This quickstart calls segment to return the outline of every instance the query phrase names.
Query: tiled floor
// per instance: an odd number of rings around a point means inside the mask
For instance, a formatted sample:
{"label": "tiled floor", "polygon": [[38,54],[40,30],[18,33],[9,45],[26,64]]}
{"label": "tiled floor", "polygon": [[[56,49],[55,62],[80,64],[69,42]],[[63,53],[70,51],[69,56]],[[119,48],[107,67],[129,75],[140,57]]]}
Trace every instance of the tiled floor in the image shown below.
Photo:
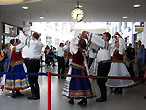
{"label": "tiled floor", "polygon": [[[108,98],[107,102],[103,102],[99,103],[95,102],[96,98],[90,99],[89,98],[87,106],[81,106],[77,105],[77,102],[80,100],[75,100],[75,104],[74,105],[70,105],[68,102],[68,100],[66,97],[62,96],[62,89],[64,85],[65,79],[58,79],[57,77],[53,76],[51,79],[51,102],[51,110],[145,110],[146,108],[146,99],[143,98],[144,95],[146,95],[146,85],[142,84],[132,88],[124,89],[123,93],[122,95],[110,93],[108,89]],[[39,79],[39,81],[41,89],[41,99],[39,100],[28,100],[27,97],[28,96],[30,95],[30,89],[28,89],[21,92],[25,94],[25,96],[21,97],[17,97],[14,99],[10,97],[11,93],[8,91],[0,91],[0,110],[48,110],[47,105],[47,77],[45,76],[40,76]],[[53,73],[57,73],[57,67],[54,68],[50,67],[43,67],[42,72],[50,71]],[[96,84],[97,91],[96,89],[97,95],[98,98],[100,95],[100,93],[97,85]]]}

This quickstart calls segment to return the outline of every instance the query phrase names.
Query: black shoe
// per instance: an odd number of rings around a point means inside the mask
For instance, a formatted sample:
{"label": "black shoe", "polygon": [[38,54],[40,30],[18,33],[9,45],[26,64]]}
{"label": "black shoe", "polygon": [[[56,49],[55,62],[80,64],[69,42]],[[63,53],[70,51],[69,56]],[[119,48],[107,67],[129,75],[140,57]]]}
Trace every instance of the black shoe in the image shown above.
{"label": "black shoe", "polygon": [[144,96],[144,99],[146,99],[146,96]]}
{"label": "black shoe", "polygon": [[119,88],[118,93],[121,94],[123,93],[122,88]]}
{"label": "black shoe", "polygon": [[15,91],[12,91],[12,96],[10,97],[15,98],[16,96],[16,95]]}
{"label": "black shoe", "polygon": [[115,88],[114,93],[119,94],[119,88]]}
{"label": "black shoe", "polygon": [[37,100],[38,98],[34,96],[31,96],[27,98],[30,100]]}
{"label": "black shoe", "polygon": [[115,88],[115,89],[114,93],[118,94],[122,94],[123,90],[122,92],[122,88]]}
{"label": "black shoe", "polygon": [[16,96],[16,94],[12,94],[12,96],[10,97],[15,98]]}
{"label": "black shoe", "polygon": [[84,98],[79,102],[78,101],[78,105],[87,105],[87,100],[88,99]]}
{"label": "black shoe", "polygon": [[104,98],[98,98],[97,97],[96,102],[104,102],[108,99]]}
{"label": "black shoe", "polygon": [[74,100],[72,99],[71,98],[68,102],[73,105],[74,104]]}

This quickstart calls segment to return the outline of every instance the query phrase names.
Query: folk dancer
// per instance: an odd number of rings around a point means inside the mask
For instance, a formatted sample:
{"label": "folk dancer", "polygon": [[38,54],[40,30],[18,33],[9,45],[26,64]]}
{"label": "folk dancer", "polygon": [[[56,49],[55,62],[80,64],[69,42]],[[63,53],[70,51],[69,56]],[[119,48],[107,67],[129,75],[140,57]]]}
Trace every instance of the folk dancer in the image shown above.
{"label": "folk dancer", "polygon": [[[108,76],[123,77],[130,77],[130,75],[127,69],[125,64],[123,62],[123,56],[125,49],[125,43],[123,39],[119,33],[117,31],[114,36],[115,41],[116,42],[112,44],[110,54],[111,52],[112,59],[111,68]],[[133,80],[129,80],[115,79],[108,79],[107,83],[105,84],[109,87],[113,87],[115,88],[114,92],[116,93],[120,93],[121,95],[122,91],[122,87],[126,87],[132,85],[134,83]]]}
{"label": "folk dancer", "polygon": [[24,70],[23,64],[22,51],[21,53],[22,48],[26,45],[23,43],[18,39],[11,39],[10,42],[13,46],[12,50],[11,61],[10,67],[8,72],[11,72],[11,74],[6,74],[6,78],[5,87],[6,90],[12,90],[12,98],[15,98],[17,96],[22,96],[25,94],[20,93],[20,90],[24,90],[24,89],[28,88],[28,85],[25,71]]}
{"label": "folk dancer", "polygon": [[[88,98],[92,98],[93,96],[93,92],[91,86],[91,84],[88,78],[72,77],[67,77],[66,80],[65,85],[63,89],[63,95],[70,99],[69,102],[70,104],[74,104],[74,99],[81,99],[81,101],[77,103],[80,105],[87,105],[87,100]],[[80,39],[82,38],[86,38],[88,33],[87,31],[83,31],[81,36],[80,37],[76,37],[71,40],[70,47],[70,51],[72,55],[72,62],[70,66],[72,67],[69,70],[68,74],[72,75],[76,75],[87,76],[87,74],[84,64],[84,58],[85,58],[83,53],[83,49],[87,48],[86,47],[86,43],[84,39]]]}
{"label": "folk dancer", "polygon": [[[28,52],[26,57],[24,61],[24,62],[26,66],[28,74],[29,73],[38,73],[40,69],[40,64],[41,54],[42,46],[43,46],[39,38],[40,38],[40,34],[36,32],[35,31],[31,37],[28,37],[28,39],[26,39],[26,44],[28,48],[27,47],[27,52]],[[30,100],[35,100],[40,99],[40,89],[38,81],[38,75],[28,75],[28,78],[29,84],[31,88],[31,96],[27,98]]]}
{"label": "folk dancer", "polygon": [[[102,39],[98,36],[96,35],[92,35],[89,40],[89,47],[95,49],[96,51],[98,50],[97,56],[96,59],[98,63],[98,69],[97,76],[107,77],[111,66],[111,61],[110,50],[110,46],[109,41],[111,37],[111,34],[109,32],[105,32],[106,33],[103,33]],[[97,83],[99,87],[101,93],[101,97],[96,99],[96,102],[103,102],[107,100],[107,89],[105,84],[107,81],[107,79],[97,79]]]}

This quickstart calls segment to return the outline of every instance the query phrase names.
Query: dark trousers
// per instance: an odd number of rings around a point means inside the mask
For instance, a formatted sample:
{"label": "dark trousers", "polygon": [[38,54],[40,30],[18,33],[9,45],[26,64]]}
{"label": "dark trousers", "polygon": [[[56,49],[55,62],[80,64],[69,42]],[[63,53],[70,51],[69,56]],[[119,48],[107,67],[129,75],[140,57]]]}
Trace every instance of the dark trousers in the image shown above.
{"label": "dark trousers", "polygon": [[128,71],[129,72],[131,77],[134,77],[135,75],[133,67],[133,65],[130,61],[129,67],[127,67]]}
{"label": "dark trousers", "polygon": [[[98,67],[98,71],[97,76],[102,76],[107,77],[110,70],[111,64],[111,62],[106,62],[108,63],[104,63],[100,64],[99,62]],[[102,98],[106,99],[107,97],[107,89],[105,84],[107,81],[107,79],[97,79],[97,83],[99,86],[101,94],[101,98]]]}
{"label": "dark trousers", "polygon": [[58,55],[58,74],[64,74],[65,65],[65,61],[64,57],[59,57]]}
{"label": "dark trousers", "polygon": [[89,58],[88,67],[89,68],[90,68],[95,58]]}
{"label": "dark trousers", "polygon": [[[38,76],[34,76],[28,75],[28,78],[29,84],[31,88],[31,90],[32,96],[36,97],[40,97],[40,92],[38,80]],[[40,68],[40,61],[38,60],[33,60],[25,59],[24,62],[27,68],[27,73],[38,73]]]}

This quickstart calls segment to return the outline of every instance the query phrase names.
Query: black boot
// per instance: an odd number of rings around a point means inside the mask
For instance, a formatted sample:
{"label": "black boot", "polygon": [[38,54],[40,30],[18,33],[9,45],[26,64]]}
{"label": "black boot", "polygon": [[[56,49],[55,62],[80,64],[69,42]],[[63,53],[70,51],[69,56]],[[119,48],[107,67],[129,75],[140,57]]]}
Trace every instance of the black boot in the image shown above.
{"label": "black boot", "polygon": [[122,94],[122,90],[121,86],[118,90],[118,93],[121,94]]}
{"label": "black boot", "polygon": [[118,94],[122,94],[122,88],[120,87],[116,88],[115,89],[115,93]]}
{"label": "black boot", "polygon": [[39,99],[40,99],[40,94],[36,95],[36,98]]}
{"label": "black boot", "polygon": [[15,91],[12,91],[12,96],[10,97],[15,98],[16,96]]}
{"label": "black boot", "polygon": [[33,95],[27,98],[30,100],[37,100],[37,97]]}
{"label": "black boot", "polygon": [[78,105],[87,105],[87,100],[88,99],[84,98],[82,100],[78,102]]}
{"label": "black boot", "polygon": [[40,99],[40,88],[38,83],[36,81],[35,86],[35,95],[37,99]]}
{"label": "black boot", "polygon": [[24,94],[20,93],[20,90],[17,90],[16,92],[16,96],[24,96]]}
{"label": "black boot", "polygon": [[119,93],[119,89],[117,88],[115,88],[114,93],[118,94]]}
{"label": "black boot", "polygon": [[73,105],[74,103],[74,99],[70,99],[68,102]]}
{"label": "black boot", "polygon": [[98,83],[101,93],[101,97],[96,99],[96,102],[103,102],[107,101],[107,89],[104,83]]}
{"label": "black boot", "polygon": [[110,87],[110,92],[114,92],[114,88],[112,87]]}
{"label": "black boot", "polygon": [[33,94],[29,97],[27,98],[30,100],[37,100],[37,99],[34,86],[31,86],[31,94]]}
{"label": "black boot", "polygon": [[106,98],[100,97],[102,98],[98,98],[97,97],[96,102],[104,102],[108,99]]}

